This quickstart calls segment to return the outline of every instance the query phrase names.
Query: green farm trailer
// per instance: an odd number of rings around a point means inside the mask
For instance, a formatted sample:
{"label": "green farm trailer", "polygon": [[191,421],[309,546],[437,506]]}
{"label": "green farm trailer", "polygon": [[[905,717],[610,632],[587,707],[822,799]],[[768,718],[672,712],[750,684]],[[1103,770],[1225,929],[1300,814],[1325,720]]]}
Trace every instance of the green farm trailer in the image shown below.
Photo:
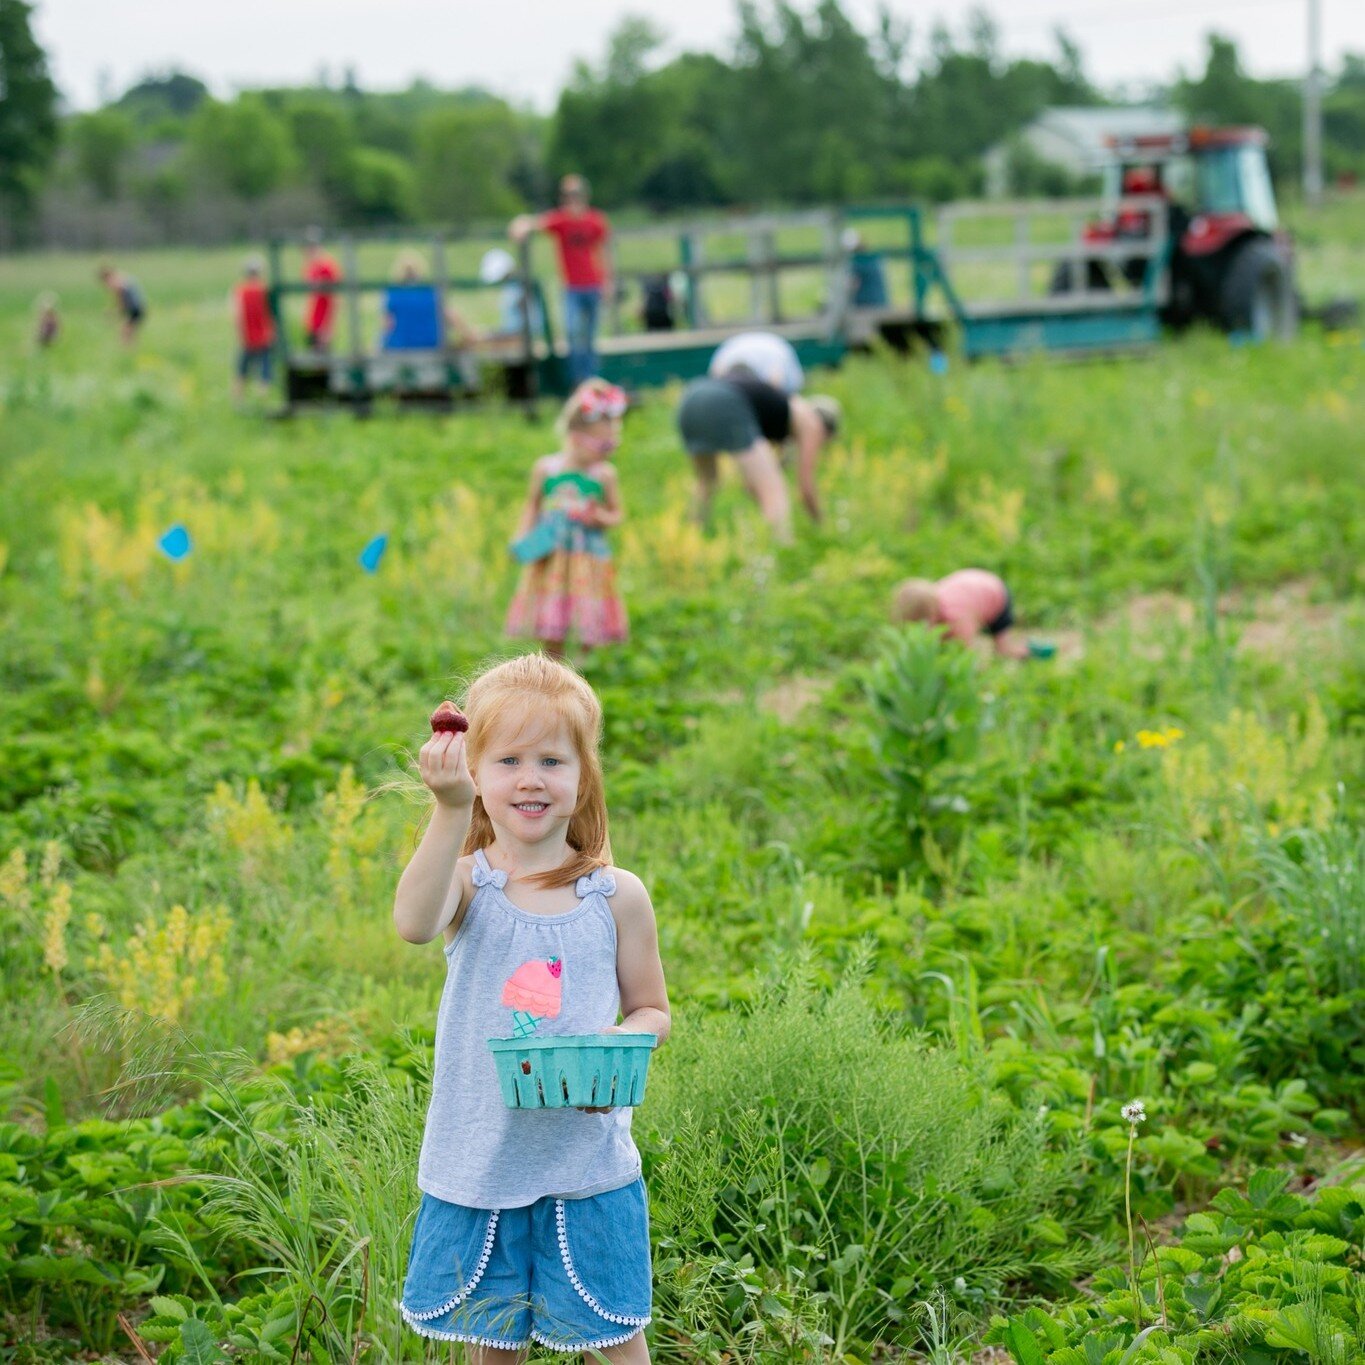
{"label": "green farm trailer", "polygon": [[[598,347],[601,375],[634,391],[704,374],[717,346],[737,332],[762,329],[785,337],[806,367],[837,364],[849,350],[888,345],[902,350],[955,344],[967,358],[1013,357],[1040,351],[1073,355],[1134,350],[1157,341],[1169,274],[1168,202],[1160,196],[1128,196],[1122,206],[1144,229],[1110,245],[1086,239],[1082,227],[1096,213],[1093,201],[947,205],[931,213],[917,206],[872,206],[623,229],[612,236],[614,290],[606,301]],[[433,235],[424,241],[431,266],[425,282],[447,324],[438,345],[396,351],[366,343],[373,321],[365,299],[395,287],[371,267],[378,243],[353,237],[339,239],[341,280],[330,284],[309,283],[291,270],[288,243],[270,244],[270,293],[277,320],[287,410],[328,401],[367,411],[375,399],[442,408],[490,392],[524,402],[568,391],[568,373],[550,290],[542,283],[529,242],[522,242],[514,273],[493,285],[473,268],[480,244]],[[321,292],[340,294],[338,341],[326,351],[300,347],[290,301]],[[492,333],[466,323],[461,314],[489,308],[489,289],[520,291],[515,324]],[[875,304],[860,305],[854,283],[854,255],[884,274],[885,286]],[[634,306],[652,290],[667,303],[662,316]],[[1075,286],[1057,290],[1059,276],[1076,280]]]}

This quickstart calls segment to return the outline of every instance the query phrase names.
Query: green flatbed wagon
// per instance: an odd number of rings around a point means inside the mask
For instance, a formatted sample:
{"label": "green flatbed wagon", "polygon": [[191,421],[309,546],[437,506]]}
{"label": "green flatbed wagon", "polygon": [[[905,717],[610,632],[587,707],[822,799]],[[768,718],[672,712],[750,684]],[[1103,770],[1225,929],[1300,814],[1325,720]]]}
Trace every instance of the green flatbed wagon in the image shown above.
{"label": "green flatbed wagon", "polygon": [[[1075,224],[1094,212],[1092,201],[950,205],[930,216],[915,206],[863,207],[622,230],[611,237],[613,281],[597,346],[602,376],[633,391],[704,375],[717,346],[741,331],[762,330],[786,338],[806,368],[837,365],[850,349],[957,345],[967,359],[1046,353],[1076,355],[1139,349],[1157,342],[1169,244],[1163,200],[1136,199],[1149,227],[1146,236],[1106,248],[1082,243]],[[442,324],[441,345],[399,349],[367,346],[361,300],[396,286],[361,270],[362,238],[341,238],[342,279],[329,285],[285,277],[285,244],[272,242],[270,295],[275,313],[286,410],[329,402],[366,412],[378,398],[441,410],[489,394],[527,402],[569,391],[567,356],[528,243],[522,243],[516,273],[500,284],[520,289],[519,326],[489,335],[464,324],[458,312],[492,287],[486,279],[444,270],[451,248],[477,249],[434,236],[426,240],[434,269],[419,287],[431,292]],[[292,296],[338,294],[345,338],[333,350],[303,349],[292,343],[286,304]],[[652,331],[625,312],[636,289],[666,289],[668,314]],[[860,303],[853,265],[854,250],[886,274],[875,303]],[[1048,284],[1070,262],[1082,286],[1059,292]],[[1093,282],[1112,255],[1113,277]],[[1134,260],[1147,265],[1135,283]]]}

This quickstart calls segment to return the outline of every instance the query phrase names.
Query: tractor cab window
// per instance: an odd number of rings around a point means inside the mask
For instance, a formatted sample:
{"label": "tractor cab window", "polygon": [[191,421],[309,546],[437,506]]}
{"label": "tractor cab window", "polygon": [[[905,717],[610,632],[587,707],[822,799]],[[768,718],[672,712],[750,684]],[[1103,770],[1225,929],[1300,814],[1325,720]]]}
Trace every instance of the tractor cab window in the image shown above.
{"label": "tractor cab window", "polygon": [[1253,146],[1231,146],[1211,150],[1199,157],[1197,163],[1198,191],[1198,210],[1205,214],[1244,214],[1259,228],[1270,232],[1276,225],[1275,201],[1263,150]]}
{"label": "tractor cab window", "polygon": [[1182,155],[1174,158],[1164,166],[1163,180],[1165,191],[1172,202],[1188,205],[1192,202],[1195,192],[1195,181],[1194,168],[1190,157]]}
{"label": "tractor cab window", "polygon": [[1257,227],[1269,232],[1277,228],[1277,214],[1273,187],[1263,149],[1259,147],[1243,147],[1239,149],[1242,166],[1242,181],[1245,211]]}

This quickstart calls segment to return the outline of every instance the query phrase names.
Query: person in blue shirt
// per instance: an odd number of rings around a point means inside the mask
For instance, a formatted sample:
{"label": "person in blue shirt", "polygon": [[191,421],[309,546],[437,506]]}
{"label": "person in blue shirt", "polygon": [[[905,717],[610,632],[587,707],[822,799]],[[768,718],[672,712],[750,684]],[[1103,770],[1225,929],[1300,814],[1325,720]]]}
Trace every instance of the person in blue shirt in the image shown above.
{"label": "person in blue shirt", "polygon": [[890,302],[882,255],[867,249],[860,234],[855,229],[846,229],[841,241],[848,254],[850,286],[850,304],[854,307],[886,307]]}
{"label": "person in blue shirt", "polygon": [[[510,252],[501,248],[493,248],[486,252],[480,261],[479,278],[484,284],[501,286],[498,293],[498,323],[484,338],[490,342],[522,337],[523,332],[522,302],[525,289],[522,281],[516,277],[516,263]],[[533,291],[530,298],[530,329],[533,340],[543,335],[544,328],[543,311],[538,298]]]}
{"label": "person in blue shirt", "polygon": [[444,328],[437,289],[425,280],[425,263],[416,252],[407,252],[399,258],[396,268],[396,282],[384,294],[385,327],[380,348],[387,351],[403,350],[440,349],[444,343]]}

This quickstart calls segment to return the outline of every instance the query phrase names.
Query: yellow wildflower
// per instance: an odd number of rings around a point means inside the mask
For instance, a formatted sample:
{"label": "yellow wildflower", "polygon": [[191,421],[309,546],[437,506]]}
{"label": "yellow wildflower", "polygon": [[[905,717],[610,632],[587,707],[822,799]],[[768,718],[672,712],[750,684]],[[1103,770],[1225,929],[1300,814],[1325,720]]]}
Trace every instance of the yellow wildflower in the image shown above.
{"label": "yellow wildflower", "polygon": [[1092,476],[1088,497],[1091,503],[1112,507],[1119,502],[1120,484],[1116,475],[1109,468],[1101,467],[1095,470]]}
{"label": "yellow wildflower", "polygon": [[40,867],[40,883],[44,888],[51,889],[56,882],[62,860],[62,848],[59,841],[51,840],[44,845],[42,861]]}
{"label": "yellow wildflower", "polygon": [[150,920],[140,924],[118,949],[106,942],[101,945],[95,962],[124,1007],[178,1022],[189,1007],[221,995],[227,988],[224,948],[233,924],[226,907],[218,906],[196,912],[193,921],[183,904],[171,908],[162,925]]}
{"label": "yellow wildflower", "polygon": [[333,1015],[319,1020],[307,1028],[295,1027],[284,1033],[269,1031],[266,1038],[266,1061],[269,1066],[289,1061],[302,1054],[312,1052],[325,1056],[335,1056],[349,1049],[354,1044],[351,1022],[343,1016]]}
{"label": "yellow wildflower", "polygon": [[1140,746],[1145,749],[1154,748],[1166,748],[1174,744],[1184,737],[1183,730],[1173,727],[1158,731],[1145,729],[1137,731],[1136,738]]}
{"label": "yellow wildflower", "polygon": [[71,888],[69,883],[62,881],[53,886],[46,913],[44,931],[44,963],[55,974],[59,974],[67,967],[69,959],[65,935],[66,928],[71,916]]}
{"label": "yellow wildflower", "polygon": [[29,909],[31,901],[26,852],[20,847],[15,847],[0,868],[0,901],[20,915]]}

